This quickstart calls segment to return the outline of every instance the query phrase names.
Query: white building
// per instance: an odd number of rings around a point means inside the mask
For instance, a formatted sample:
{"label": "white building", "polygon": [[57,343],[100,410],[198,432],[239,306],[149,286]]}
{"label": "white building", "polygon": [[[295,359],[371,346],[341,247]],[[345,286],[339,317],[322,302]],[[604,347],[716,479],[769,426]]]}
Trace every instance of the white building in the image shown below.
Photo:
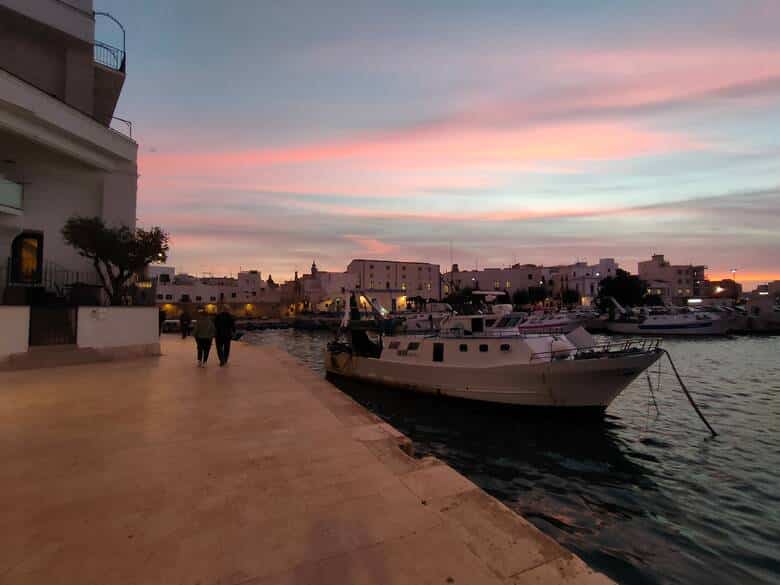
{"label": "white building", "polygon": [[451,271],[443,275],[443,291],[445,296],[452,291],[457,291],[466,288],[486,290],[506,291],[511,295],[520,290],[525,290],[529,288],[542,286],[546,284],[543,268],[532,264],[516,264],[507,268],[487,268],[480,270],[460,270],[458,265],[454,265]]}
{"label": "white building", "polygon": [[84,306],[100,297],[86,290],[99,281],[93,265],[65,243],[60,233],[67,219],[75,215],[101,218],[108,224],[135,227],[137,178],[137,143],[129,136],[110,128],[125,79],[125,52],[121,42],[112,47],[95,38],[96,17],[116,28],[118,38],[124,29],[110,17],[94,13],[92,0],[0,0],[0,302],[0,321],[3,333],[0,337],[0,360],[29,359],[37,352],[26,353],[30,345],[67,345],[66,349],[77,353],[83,348],[122,355],[160,353],[155,307],[104,307]]}
{"label": "white building", "polygon": [[558,297],[564,290],[571,290],[579,293],[582,304],[589,305],[598,293],[598,286],[600,281],[617,273],[618,265],[613,258],[601,258],[597,264],[590,265],[586,262],[577,262],[569,265],[539,266],[532,264],[516,264],[507,268],[487,268],[480,270],[459,270],[455,264],[453,270],[443,276],[443,284],[445,296],[451,289],[457,291],[465,288],[506,291],[510,296],[516,292],[535,287],[544,287],[553,298]]}
{"label": "white building", "polygon": [[177,274],[174,267],[166,266],[150,266],[147,270],[148,276],[156,282],[156,299],[158,304],[164,307],[178,305],[192,305],[205,308],[210,311],[215,311],[218,306],[225,304],[246,309],[249,304],[249,312],[253,313],[253,305],[259,303],[278,303],[280,295],[277,287],[271,287],[262,278],[261,272],[257,270],[242,271],[235,277],[198,277],[183,273]]}
{"label": "white building", "polygon": [[[111,47],[94,40],[95,17],[91,0],[0,0],[0,254],[1,265],[8,273],[1,281],[28,287],[41,284],[54,285],[52,280],[70,271],[95,275],[91,263],[64,243],[60,231],[67,219],[73,215],[100,217],[110,224],[136,225],[137,144],[128,136],[109,128],[125,77],[124,49]],[[20,289],[9,291],[15,302],[23,302]]]}
{"label": "white building", "polygon": [[357,275],[349,272],[337,272],[321,271],[313,261],[310,274],[302,276],[299,282],[302,300],[307,308],[316,311],[341,311],[344,307],[348,297],[348,293],[356,288],[358,281]]}
{"label": "white building", "polygon": [[648,293],[660,295],[665,302],[680,302],[685,298],[702,296],[707,287],[706,276],[706,266],[689,264],[685,265],[673,265],[661,254],[654,254],[650,260],[638,262],[639,278],[648,283]]}
{"label": "white building", "polygon": [[442,292],[442,281],[439,265],[427,263],[385,260],[353,259],[347,267],[347,272],[355,277],[359,288],[367,298],[375,299],[388,309],[392,311],[402,311],[406,309],[408,299],[414,297],[420,297],[424,299],[440,300]]}

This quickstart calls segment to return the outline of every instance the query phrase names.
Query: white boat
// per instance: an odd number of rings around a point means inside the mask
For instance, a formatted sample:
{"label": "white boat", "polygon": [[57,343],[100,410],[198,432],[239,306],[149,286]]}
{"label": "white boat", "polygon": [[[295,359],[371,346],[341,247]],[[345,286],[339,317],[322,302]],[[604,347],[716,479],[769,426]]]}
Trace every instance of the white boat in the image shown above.
{"label": "white boat", "polygon": [[325,367],[328,374],[404,389],[472,400],[513,405],[585,409],[602,412],[630,383],[663,355],[658,340],[648,339],[597,344],[583,328],[568,335],[450,335],[439,334],[428,336],[390,335],[372,339],[365,330],[351,328],[347,314],[337,340],[328,345],[325,355]]}
{"label": "white boat", "polygon": [[693,310],[686,308],[674,310],[667,308],[650,308],[644,307],[636,311],[629,312],[612,299],[613,303],[619,311],[619,315],[616,319],[606,322],[607,330],[613,333],[632,335],[674,335],[699,336],[726,335],[731,328],[732,320],[729,315],[703,310]]}
{"label": "white boat", "polygon": [[517,325],[519,333],[530,333],[555,330],[565,333],[571,332],[584,324],[587,320],[585,317],[572,313],[564,311],[548,313],[542,312],[534,313],[529,316],[522,322]]}

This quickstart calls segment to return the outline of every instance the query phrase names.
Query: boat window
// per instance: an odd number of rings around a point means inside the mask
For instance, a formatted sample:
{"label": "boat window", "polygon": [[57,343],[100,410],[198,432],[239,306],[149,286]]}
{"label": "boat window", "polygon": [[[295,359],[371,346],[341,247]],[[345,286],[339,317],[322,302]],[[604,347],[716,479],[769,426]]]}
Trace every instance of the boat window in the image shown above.
{"label": "boat window", "polygon": [[480,344],[479,349],[480,352],[488,352],[488,345],[486,344]]}
{"label": "boat window", "polygon": [[467,352],[468,350],[468,345],[466,344],[460,344],[459,349],[460,352]]}
{"label": "boat window", "polygon": [[433,343],[433,362],[443,362],[444,358],[444,343]]}
{"label": "boat window", "polygon": [[393,341],[388,345],[389,349],[396,349],[400,346],[400,342],[398,341]]}
{"label": "boat window", "polygon": [[418,342],[410,342],[407,347],[408,352],[409,351],[415,351],[419,349],[420,343]]}
{"label": "boat window", "polygon": [[510,345],[508,344],[501,344],[500,349],[503,352],[509,352],[510,350]]}
{"label": "boat window", "polygon": [[471,329],[472,333],[484,332],[484,320],[480,317],[478,318],[472,318],[471,323]]}

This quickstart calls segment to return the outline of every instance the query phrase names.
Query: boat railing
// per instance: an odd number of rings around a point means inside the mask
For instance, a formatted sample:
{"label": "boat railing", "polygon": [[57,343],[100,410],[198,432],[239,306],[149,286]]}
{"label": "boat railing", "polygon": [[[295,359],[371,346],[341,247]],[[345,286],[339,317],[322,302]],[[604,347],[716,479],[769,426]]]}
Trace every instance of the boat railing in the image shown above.
{"label": "boat railing", "polygon": [[574,348],[566,348],[541,352],[536,352],[532,355],[531,360],[541,360],[565,358],[583,359],[608,356],[622,356],[626,354],[654,352],[660,348],[661,338],[637,338],[625,340],[601,342],[593,345]]}

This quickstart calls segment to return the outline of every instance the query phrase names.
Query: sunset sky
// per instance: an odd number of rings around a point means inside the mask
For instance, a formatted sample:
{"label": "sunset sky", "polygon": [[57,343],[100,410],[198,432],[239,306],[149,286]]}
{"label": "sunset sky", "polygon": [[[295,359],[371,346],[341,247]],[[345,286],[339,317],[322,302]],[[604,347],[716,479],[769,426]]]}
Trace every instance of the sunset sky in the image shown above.
{"label": "sunset sky", "polygon": [[[190,272],[234,273],[242,268],[256,268],[280,281],[316,262],[321,269],[343,270],[352,257],[381,257],[449,263],[451,241],[454,259],[462,268],[504,266],[514,262],[551,264],[613,257],[630,270],[653,253],[663,253],[675,263],[707,263],[712,277],[726,276],[732,267],[745,285],[780,277],[780,1],[589,1],[503,2],[446,0],[419,2],[324,1],[96,0],[96,9],[112,12],[127,27],[127,82],[116,114],[131,119],[139,146],[139,220],[142,225],[163,225],[172,235],[171,265]],[[116,44],[116,32],[100,24],[97,37]]]}

